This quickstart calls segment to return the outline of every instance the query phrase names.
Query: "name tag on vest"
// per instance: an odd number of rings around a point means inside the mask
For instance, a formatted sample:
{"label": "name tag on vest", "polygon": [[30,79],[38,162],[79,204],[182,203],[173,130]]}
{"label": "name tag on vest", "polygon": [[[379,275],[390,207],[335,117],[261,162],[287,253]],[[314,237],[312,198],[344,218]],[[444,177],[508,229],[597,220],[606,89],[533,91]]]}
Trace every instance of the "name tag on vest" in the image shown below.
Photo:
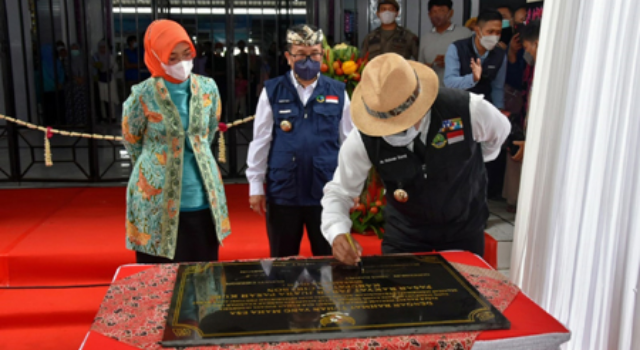
{"label": "name tag on vest", "polygon": [[284,99],[285,100],[279,100],[278,103],[289,103],[292,101],[288,100]]}
{"label": "name tag on vest", "polygon": [[279,114],[291,114],[292,111],[289,109],[285,110],[281,110],[280,109]]}
{"label": "name tag on vest", "polygon": [[380,160],[380,164],[386,164],[400,160],[409,158],[408,157],[407,154],[403,154],[405,155],[399,155],[395,157]]}
{"label": "name tag on vest", "polygon": [[489,65],[488,68],[489,69],[494,69],[497,67],[493,65]]}

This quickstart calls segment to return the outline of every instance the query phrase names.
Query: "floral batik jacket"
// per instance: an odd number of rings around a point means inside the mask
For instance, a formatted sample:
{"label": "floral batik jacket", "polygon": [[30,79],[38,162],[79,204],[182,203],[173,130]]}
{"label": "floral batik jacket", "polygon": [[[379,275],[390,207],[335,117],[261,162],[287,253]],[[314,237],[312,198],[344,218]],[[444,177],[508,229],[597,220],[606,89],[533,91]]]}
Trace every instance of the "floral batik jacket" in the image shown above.
{"label": "floral batik jacket", "polygon": [[212,79],[191,74],[191,89],[189,127],[185,133],[178,110],[172,101],[162,78],[151,78],[133,87],[132,93],[124,105],[122,125],[124,144],[131,157],[133,167],[127,190],[127,203],[126,224],[127,248],[147,254],[173,259],[175,253],[181,196],[181,186],[183,166],[183,154],[186,137],[190,141],[199,167],[215,223],[217,237],[220,243],[231,233],[225,194],[221,176],[210,146],[217,130],[221,107],[217,86]]}

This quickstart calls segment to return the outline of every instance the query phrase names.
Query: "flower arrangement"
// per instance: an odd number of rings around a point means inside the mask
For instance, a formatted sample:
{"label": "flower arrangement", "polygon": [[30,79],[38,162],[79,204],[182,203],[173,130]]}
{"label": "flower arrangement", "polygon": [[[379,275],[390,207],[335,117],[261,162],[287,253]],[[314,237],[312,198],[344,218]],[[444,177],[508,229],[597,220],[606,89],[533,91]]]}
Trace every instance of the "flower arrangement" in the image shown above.
{"label": "flower arrangement", "polygon": [[360,79],[363,70],[368,62],[368,52],[364,57],[360,57],[360,52],[357,47],[347,45],[343,43],[336,45],[332,48],[327,44],[326,39],[323,44],[324,52],[323,62],[321,66],[321,72],[326,76],[339,81],[343,81],[346,85],[347,93],[351,96]]}
{"label": "flower arrangement", "polygon": [[[372,167],[369,173],[364,189],[351,211],[351,219],[353,223],[352,232],[367,235],[375,233],[381,239],[384,232],[384,222],[383,211],[387,201],[384,197],[384,188],[379,177]],[[323,46],[325,52],[321,68],[321,72],[328,77],[345,83],[348,95],[351,97],[356,87],[360,81],[361,75],[368,62],[369,53],[367,52],[362,58],[360,52],[357,47],[351,46],[344,43],[338,44],[331,48],[327,43],[325,38]]]}
{"label": "flower arrangement", "polygon": [[385,190],[377,173],[371,169],[363,192],[356,202],[358,203],[352,208],[350,216],[352,221],[352,232],[367,235],[375,233],[381,239],[384,233],[384,220],[383,211],[386,205]]}

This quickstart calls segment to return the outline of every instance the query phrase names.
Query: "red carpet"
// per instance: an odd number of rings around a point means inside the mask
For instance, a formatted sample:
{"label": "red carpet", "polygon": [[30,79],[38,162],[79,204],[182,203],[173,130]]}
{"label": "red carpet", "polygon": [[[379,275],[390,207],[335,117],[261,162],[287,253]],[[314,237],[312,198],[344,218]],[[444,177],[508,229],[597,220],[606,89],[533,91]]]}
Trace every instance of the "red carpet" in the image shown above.
{"label": "red carpet", "polygon": [[[78,349],[87,332],[107,289],[106,286],[90,286],[109,284],[118,266],[135,262],[134,253],[125,249],[124,223],[125,207],[125,188],[84,188],[0,190],[0,261],[0,286],[11,289],[0,289],[0,350],[53,349],[57,350]],[[226,239],[220,251],[221,260],[264,258],[270,255],[264,219],[248,209],[248,185],[230,185],[226,187],[233,235]],[[381,242],[375,237],[357,236],[366,254],[379,254]],[[311,256],[309,244],[305,237],[300,255]],[[60,288],[41,288],[37,287],[64,287]]]}
{"label": "red carpet", "polygon": [[[109,282],[118,266],[135,262],[134,253],[125,249],[124,223],[125,207],[125,187],[109,188],[14,190],[2,190],[3,201],[0,208],[0,286],[22,287],[29,286],[59,286],[105,284]],[[269,257],[269,250],[264,219],[251,211],[248,206],[248,189],[246,185],[228,185],[227,192],[232,229],[232,235],[226,239],[220,253],[221,260],[228,260]],[[380,253],[380,241],[375,237],[358,236],[366,254]],[[306,238],[302,244],[301,255],[312,255]]]}

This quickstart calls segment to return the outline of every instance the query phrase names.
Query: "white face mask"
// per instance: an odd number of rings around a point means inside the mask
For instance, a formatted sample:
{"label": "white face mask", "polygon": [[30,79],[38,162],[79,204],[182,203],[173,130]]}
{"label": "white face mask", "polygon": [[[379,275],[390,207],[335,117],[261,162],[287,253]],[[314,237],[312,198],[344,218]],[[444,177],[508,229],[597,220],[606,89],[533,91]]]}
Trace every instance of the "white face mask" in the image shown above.
{"label": "white face mask", "polygon": [[393,147],[405,147],[409,145],[419,134],[422,127],[422,123],[430,116],[430,111],[426,114],[426,118],[422,118],[420,126],[417,130],[415,126],[412,126],[408,129],[399,133],[383,137],[383,139]]}
{"label": "white face mask", "polygon": [[179,81],[183,82],[187,80],[193,68],[193,60],[184,60],[170,66],[163,63],[160,59],[155,52],[153,52],[156,57],[160,62],[162,67],[167,75],[168,75]]}
{"label": "white face mask", "polygon": [[397,15],[397,13],[395,12],[387,11],[380,13],[380,18],[382,23],[385,24],[390,24],[394,22]]}
{"label": "white face mask", "polygon": [[188,79],[191,72],[193,68],[193,60],[184,60],[176,64],[168,66],[162,63],[163,68],[168,75],[182,82],[186,81]]}
{"label": "white face mask", "polygon": [[500,39],[500,36],[496,36],[494,35],[492,36],[483,36],[480,41],[481,45],[486,49],[490,51],[493,50],[498,43]]}

